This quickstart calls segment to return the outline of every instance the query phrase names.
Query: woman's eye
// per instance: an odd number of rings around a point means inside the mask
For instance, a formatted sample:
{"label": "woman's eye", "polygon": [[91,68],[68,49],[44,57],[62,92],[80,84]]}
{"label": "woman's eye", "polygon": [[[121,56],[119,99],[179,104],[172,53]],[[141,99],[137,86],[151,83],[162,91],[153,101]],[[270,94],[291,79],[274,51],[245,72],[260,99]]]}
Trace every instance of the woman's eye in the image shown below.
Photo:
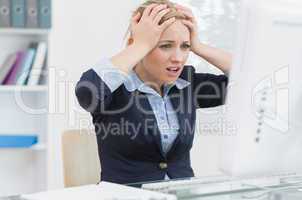
{"label": "woman's eye", "polygon": [[186,44],[182,46],[184,47],[183,48],[187,49],[191,48],[191,46],[187,44]]}
{"label": "woman's eye", "polygon": [[[171,44],[167,44],[165,45],[161,45],[160,48],[167,49],[168,48],[172,48],[172,45]],[[185,44],[180,47],[186,49],[192,48],[191,47],[191,46],[187,44]]]}
{"label": "woman's eye", "polygon": [[165,44],[167,45],[161,45],[160,48],[170,48],[172,46],[169,44]]}

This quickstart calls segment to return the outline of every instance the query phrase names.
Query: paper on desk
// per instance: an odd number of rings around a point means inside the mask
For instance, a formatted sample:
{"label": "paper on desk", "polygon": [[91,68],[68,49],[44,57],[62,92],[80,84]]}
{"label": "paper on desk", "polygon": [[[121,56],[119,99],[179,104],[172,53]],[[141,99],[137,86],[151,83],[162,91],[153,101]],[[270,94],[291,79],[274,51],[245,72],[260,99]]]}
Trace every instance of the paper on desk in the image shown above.
{"label": "paper on desk", "polygon": [[21,197],[27,200],[64,200],[68,199],[77,200],[87,200],[85,199],[94,200],[152,200],[176,200],[177,198],[173,195],[168,195],[150,191],[125,186],[106,182],[102,182],[98,185],[90,185],[84,186],[51,191],[34,194],[28,195],[22,195]]}

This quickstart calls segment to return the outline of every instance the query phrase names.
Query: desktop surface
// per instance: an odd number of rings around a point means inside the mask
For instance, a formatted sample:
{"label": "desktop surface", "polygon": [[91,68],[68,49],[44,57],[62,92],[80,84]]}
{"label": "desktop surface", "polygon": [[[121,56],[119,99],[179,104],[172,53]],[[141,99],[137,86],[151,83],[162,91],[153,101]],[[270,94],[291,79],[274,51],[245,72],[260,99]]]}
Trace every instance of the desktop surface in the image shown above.
{"label": "desktop surface", "polygon": [[128,195],[134,195],[136,200],[163,200],[163,198],[167,200],[189,200],[244,200],[250,199],[255,200],[302,200],[302,176],[294,175],[284,176],[272,176],[245,179],[233,178],[222,176],[191,178],[179,180],[180,179],[174,180],[143,183],[143,189],[139,189],[120,185],[102,182],[104,186],[108,185],[109,187],[100,187],[95,185],[78,187],[65,189],[60,192],[52,192],[50,191],[43,194],[24,195],[5,197],[0,197],[0,200],[38,200],[53,199],[53,197],[58,200],[73,196],[77,199],[87,199],[87,195],[83,195],[85,191],[94,196],[94,199],[103,198],[105,193],[109,197],[112,192],[112,198],[107,198],[105,199],[128,200],[132,197]]}
{"label": "desktop surface", "polygon": [[[194,195],[183,197],[177,197],[178,200],[185,200],[189,199],[196,200],[198,199],[203,200],[245,200],[249,199],[256,200],[301,200],[302,198],[302,192],[297,189],[290,189],[288,190],[281,191],[283,190],[281,190],[277,192],[259,192],[259,191],[251,193],[252,192],[243,192],[245,191],[237,192],[231,192],[223,194],[209,194],[202,196],[192,196]],[[11,196],[9,197],[0,197],[0,200],[28,200],[26,199],[25,199],[20,196]],[[121,197],[121,200],[128,198],[126,197]],[[120,199],[115,199],[118,200]]]}

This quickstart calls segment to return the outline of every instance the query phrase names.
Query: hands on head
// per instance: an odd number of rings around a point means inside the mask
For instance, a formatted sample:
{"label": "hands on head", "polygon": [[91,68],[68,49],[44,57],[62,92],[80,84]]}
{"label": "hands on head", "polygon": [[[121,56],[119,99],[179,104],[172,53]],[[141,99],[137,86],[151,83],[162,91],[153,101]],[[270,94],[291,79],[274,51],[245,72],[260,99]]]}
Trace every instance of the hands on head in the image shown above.
{"label": "hands on head", "polygon": [[[163,17],[168,14],[171,10],[167,5],[163,4],[149,4],[145,9],[142,14],[138,12],[132,17],[130,29],[131,29],[131,43],[135,42],[140,45],[144,46],[150,50],[154,48],[158,42],[162,33],[165,29],[176,21],[175,16],[169,19],[160,24]],[[178,4],[174,4],[177,11],[187,18],[181,20],[184,25],[187,26],[190,31],[191,35],[191,39],[192,47],[196,46],[199,43],[197,23],[191,10],[188,8]],[[194,48],[191,50],[194,52]]]}
{"label": "hands on head", "polygon": [[131,34],[133,39],[135,43],[139,43],[141,45],[146,45],[149,50],[150,48],[150,50],[155,47],[159,40],[162,32],[170,25],[176,20],[174,17],[160,24],[158,23],[161,21],[162,17],[166,15],[170,10],[167,6],[168,5],[158,4],[150,4],[144,11],[142,15],[139,11],[132,19],[131,24]]}

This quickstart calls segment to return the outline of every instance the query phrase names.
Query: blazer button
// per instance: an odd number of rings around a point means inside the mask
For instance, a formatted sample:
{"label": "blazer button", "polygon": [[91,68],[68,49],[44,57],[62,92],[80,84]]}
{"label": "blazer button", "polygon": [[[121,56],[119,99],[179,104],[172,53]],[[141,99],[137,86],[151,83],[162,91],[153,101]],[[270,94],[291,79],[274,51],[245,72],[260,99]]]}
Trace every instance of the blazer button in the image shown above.
{"label": "blazer button", "polygon": [[168,167],[167,163],[163,162],[162,162],[160,163],[159,164],[159,168],[163,170],[163,169],[167,169]]}

